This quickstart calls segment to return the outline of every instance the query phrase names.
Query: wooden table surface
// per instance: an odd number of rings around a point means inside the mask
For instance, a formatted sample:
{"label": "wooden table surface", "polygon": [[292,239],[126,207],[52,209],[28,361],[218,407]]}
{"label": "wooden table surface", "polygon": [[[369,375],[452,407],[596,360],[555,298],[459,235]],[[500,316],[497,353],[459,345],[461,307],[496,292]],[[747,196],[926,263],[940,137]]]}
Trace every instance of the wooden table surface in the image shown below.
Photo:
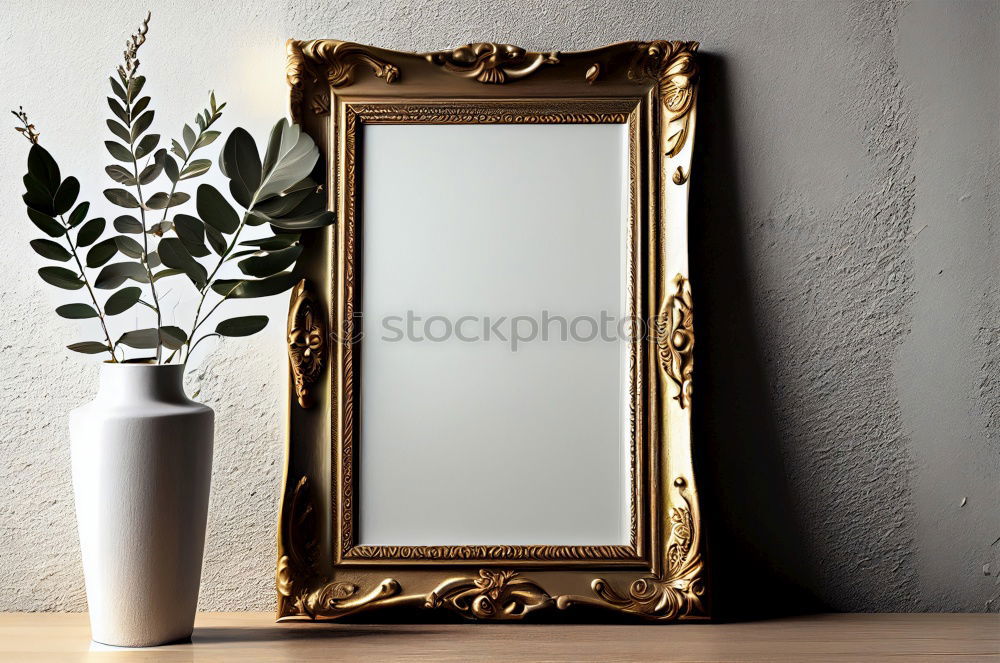
{"label": "wooden table surface", "polygon": [[90,643],[86,614],[48,613],[0,614],[0,661],[197,661],[368,661],[401,660],[436,661],[804,661],[929,661],[1000,660],[1000,614],[830,614],[731,624],[644,625],[392,624],[371,625],[295,623],[275,624],[270,613],[206,613],[199,615],[192,643],[144,649],[119,649]]}

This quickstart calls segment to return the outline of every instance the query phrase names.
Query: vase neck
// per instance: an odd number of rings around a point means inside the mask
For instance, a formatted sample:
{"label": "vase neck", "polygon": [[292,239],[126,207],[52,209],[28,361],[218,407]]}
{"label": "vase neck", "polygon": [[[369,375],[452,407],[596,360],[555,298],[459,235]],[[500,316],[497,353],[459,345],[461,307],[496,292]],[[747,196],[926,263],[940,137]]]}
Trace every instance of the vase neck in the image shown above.
{"label": "vase neck", "polygon": [[183,372],[184,366],[175,364],[167,365],[106,363],[101,365],[98,400],[120,402],[152,401],[165,402],[189,402],[183,387]]}

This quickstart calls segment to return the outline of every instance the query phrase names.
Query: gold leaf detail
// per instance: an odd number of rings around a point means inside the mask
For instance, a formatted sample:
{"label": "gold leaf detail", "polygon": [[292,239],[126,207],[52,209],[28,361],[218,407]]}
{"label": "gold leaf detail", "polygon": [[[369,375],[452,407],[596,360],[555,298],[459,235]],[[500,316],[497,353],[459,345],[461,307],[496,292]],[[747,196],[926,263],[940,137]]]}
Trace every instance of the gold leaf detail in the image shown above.
{"label": "gold leaf detail", "polygon": [[567,595],[558,597],[557,604],[560,610],[575,604],[594,605],[614,609],[646,618],[667,621],[703,617],[706,613],[702,600],[705,593],[704,566],[700,549],[699,518],[696,501],[687,493],[687,480],[678,476],[673,483],[681,500],[670,509],[669,533],[663,573],[657,576],[640,577],[631,583],[626,592],[619,592],[604,578],[595,578],[590,584],[597,598]]}
{"label": "gold leaf detail", "polygon": [[657,90],[665,114],[663,131],[665,138],[665,154],[672,158],[681,152],[690,131],[691,113],[696,97],[697,68],[694,54],[699,46],[698,42],[662,41],[640,43],[628,71],[628,78],[639,81],[652,79],[657,82]]}
{"label": "gold leaf detail", "polygon": [[330,97],[329,93],[321,92],[314,97],[310,105],[312,112],[317,115],[327,115],[330,111]]}
{"label": "gold leaf detail", "polygon": [[674,292],[665,299],[655,322],[655,337],[661,367],[677,386],[680,392],[673,398],[679,402],[681,408],[689,407],[691,403],[693,371],[693,349],[695,340],[693,325],[693,309],[690,283],[679,273],[674,280]]}
{"label": "gold leaf detail", "polygon": [[292,291],[288,320],[287,344],[294,385],[299,405],[304,408],[312,407],[316,402],[310,387],[319,379],[323,369],[326,349],[325,328],[318,301],[307,288],[306,280],[301,280]]}
{"label": "gold leaf detail", "polygon": [[459,77],[472,78],[483,84],[501,84],[528,76],[544,64],[558,64],[558,53],[553,51],[545,53],[528,52],[521,48],[510,44],[487,43],[473,43],[448,51],[425,53],[424,58],[428,61]]}
{"label": "gold leaf detail", "polygon": [[585,74],[585,79],[587,83],[592,85],[599,77],[601,73],[601,67],[600,63],[595,63],[588,68]]}
{"label": "gold leaf detail", "polygon": [[447,580],[426,596],[425,607],[430,608],[444,607],[471,619],[508,620],[518,620],[533,611],[551,606],[555,600],[536,583],[520,576],[512,570],[498,570],[480,569],[478,577],[464,577]]}
{"label": "gold leaf detail", "polygon": [[[376,77],[390,84],[399,78],[400,73],[397,67],[376,57],[371,48],[355,43],[324,39],[308,41],[289,40],[286,44],[286,79],[290,89],[290,111],[294,122],[300,122],[302,105],[307,81],[315,83],[325,79],[327,85],[335,88],[349,85],[353,82],[356,68],[362,64],[368,66]],[[327,95],[327,108],[329,105],[329,95]],[[313,105],[314,112],[316,107],[314,100]]]}

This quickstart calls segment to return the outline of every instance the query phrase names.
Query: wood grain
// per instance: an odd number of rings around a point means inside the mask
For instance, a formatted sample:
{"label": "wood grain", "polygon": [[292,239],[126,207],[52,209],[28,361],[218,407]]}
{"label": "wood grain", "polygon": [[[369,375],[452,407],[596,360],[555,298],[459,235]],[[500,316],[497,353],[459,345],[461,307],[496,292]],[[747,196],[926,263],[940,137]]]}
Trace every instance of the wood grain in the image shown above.
{"label": "wood grain", "polygon": [[521,661],[806,661],[961,661],[1000,660],[1000,616],[983,614],[827,614],[738,624],[624,625],[383,624],[375,625],[292,623],[275,624],[270,613],[204,613],[199,616],[193,642],[148,649],[123,650],[90,643],[86,614],[77,613],[0,614],[0,661],[269,661]]}

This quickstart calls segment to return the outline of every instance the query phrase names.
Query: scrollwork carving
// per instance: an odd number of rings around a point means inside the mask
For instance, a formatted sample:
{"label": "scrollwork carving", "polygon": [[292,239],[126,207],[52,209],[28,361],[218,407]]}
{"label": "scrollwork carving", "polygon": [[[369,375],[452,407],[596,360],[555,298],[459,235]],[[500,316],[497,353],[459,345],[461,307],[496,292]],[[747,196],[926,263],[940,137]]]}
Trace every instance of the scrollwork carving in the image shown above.
{"label": "scrollwork carving", "polygon": [[628,72],[629,79],[641,81],[652,79],[657,82],[658,95],[665,113],[664,140],[664,151],[668,157],[674,157],[683,149],[692,125],[691,118],[696,95],[697,69],[694,54],[699,46],[698,42],[670,41],[661,40],[638,44]]}
{"label": "scrollwork carving", "polygon": [[[300,122],[302,104],[307,80],[314,82],[325,80],[328,85],[335,88],[350,85],[353,81],[358,65],[365,65],[371,69],[374,75],[388,84],[398,80],[400,73],[397,67],[376,57],[369,47],[354,43],[324,39],[308,41],[289,40],[286,44],[286,79],[290,89],[290,109],[293,121]],[[316,112],[317,100],[313,100],[312,109]],[[329,95],[327,92],[326,107],[328,113],[329,105]]]}
{"label": "scrollwork carving", "polygon": [[297,483],[288,506],[284,511],[281,529],[282,547],[276,570],[276,585],[279,596],[278,617],[305,616],[314,619],[318,617],[342,616],[399,593],[401,589],[399,582],[388,577],[368,592],[360,594],[360,587],[352,583],[340,581],[323,582],[318,566],[319,550],[316,514],[310,499],[309,477],[303,476]]}
{"label": "scrollwork carving", "polygon": [[293,288],[288,317],[287,347],[297,401],[302,408],[312,407],[316,401],[311,390],[312,385],[318,381],[324,366],[326,349],[325,326],[318,301],[308,289],[306,281],[302,280]]}
{"label": "scrollwork carving", "polygon": [[551,606],[555,601],[541,586],[511,570],[498,570],[480,569],[478,577],[453,578],[444,582],[427,595],[425,608],[446,608],[472,619],[503,620],[520,620],[533,611]]}
{"label": "scrollwork carving", "polygon": [[674,280],[674,292],[664,299],[663,304],[654,324],[655,337],[661,367],[669,378],[677,385],[679,391],[675,398],[683,409],[690,406],[693,386],[693,349],[695,341],[693,323],[693,307],[690,282],[678,273]]}
{"label": "scrollwork carving", "polygon": [[603,578],[596,578],[590,583],[596,597],[563,596],[557,597],[557,606],[562,609],[574,604],[586,604],[611,608],[646,618],[665,621],[703,617],[707,615],[701,598],[705,595],[704,567],[700,547],[699,518],[696,501],[688,493],[687,481],[679,476],[672,482],[681,500],[670,509],[669,533],[662,575],[641,577],[633,581],[625,592],[617,591],[611,583]]}
{"label": "scrollwork carving", "polygon": [[431,52],[423,54],[426,60],[459,77],[472,78],[483,84],[501,84],[528,76],[542,66],[560,62],[556,51],[544,53],[530,52],[514,45],[493,43],[473,43],[448,51]]}

